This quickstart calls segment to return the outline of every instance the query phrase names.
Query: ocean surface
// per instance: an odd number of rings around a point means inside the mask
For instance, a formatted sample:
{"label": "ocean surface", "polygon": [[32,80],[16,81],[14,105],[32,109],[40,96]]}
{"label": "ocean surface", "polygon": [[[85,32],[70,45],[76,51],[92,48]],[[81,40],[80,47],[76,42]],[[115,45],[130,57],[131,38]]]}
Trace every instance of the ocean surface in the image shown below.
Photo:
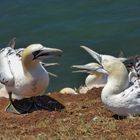
{"label": "ocean surface", "polygon": [[79,45],[85,45],[91,48],[100,53],[104,54],[108,54],[116,56],[123,50],[124,56],[129,56],[137,54],[140,54],[140,0],[73,0],[29,0],[31,1],[23,0],[6,0],[1,2],[0,7],[0,48],[5,47],[9,41],[12,37],[16,37],[16,47],[26,47],[30,44],[35,43],[40,43],[46,46],[63,49],[63,57],[57,60],[49,60],[46,62],[59,62],[60,66],[49,67],[49,71],[50,71],[58,75],[60,77],[56,78],[50,77],[50,83],[48,91],[58,91],[64,87],[79,87],[79,85],[83,84],[86,74],[73,74],[72,71],[71,65],[76,64],[85,64],[94,61]]}

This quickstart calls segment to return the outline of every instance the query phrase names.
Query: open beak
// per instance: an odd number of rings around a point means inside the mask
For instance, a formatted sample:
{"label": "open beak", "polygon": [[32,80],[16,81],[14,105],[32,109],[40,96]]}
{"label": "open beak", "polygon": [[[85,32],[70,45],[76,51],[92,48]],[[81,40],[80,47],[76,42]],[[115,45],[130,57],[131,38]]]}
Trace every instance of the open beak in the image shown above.
{"label": "open beak", "polygon": [[40,62],[43,67],[47,67],[60,65],[58,64],[60,63],[48,63]]}
{"label": "open beak", "polygon": [[89,73],[93,71],[95,71],[102,66],[96,63],[87,63],[89,64],[81,65],[73,65],[72,68],[76,68],[80,70],[74,71],[75,72],[85,72]]}
{"label": "open beak", "polygon": [[53,48],[43,47],[43,48],[33,53],[34,57],[34,59],[39,58],[57,58],[61,57],[61,54],[59,54],[63,52],[63,51],[59,49]]}
{"label": "open beak", "polygon": [[[46,68],[47,67],[59,65],[59,63],[48,63],[40,62],[41,65]],[[57,75],[53,73],[48,71],[48,74],[51,76],[57,78],[55,77],[59,77]]]}
{"label": "open beak", "polygon": [[85,46],[79,46],[88,52],[99,64],[101,64],[102,58],[102,56],[89,48]]}
{"label": "open beak", "polygon": [[59,76],[51,72],[48,72],[49,75],[56,78]]}
{"label": "open beak", "polygon": [[105,70],[104,70],[102,66],[96,63],[89,63],[85,65],[73,65],[72,68],[76,68],[80,70],[74,71],[73,70],[74,73],[81,72],[91,73],[95,71],[101,73],[106,73],[107,74]]}

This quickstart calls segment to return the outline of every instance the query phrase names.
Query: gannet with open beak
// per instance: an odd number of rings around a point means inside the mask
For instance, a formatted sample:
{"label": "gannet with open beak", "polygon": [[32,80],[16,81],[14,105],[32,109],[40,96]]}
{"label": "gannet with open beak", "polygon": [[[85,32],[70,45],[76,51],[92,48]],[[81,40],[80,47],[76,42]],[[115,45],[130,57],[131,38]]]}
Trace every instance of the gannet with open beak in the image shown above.
{"label": "gannet with open beak", "polygon": [[[15,37],[11,39],[7,45],[7,47],[11,47],[12,48],[16,50],[14,51],[16,51],[16,55],[19,57],[19,61],[21,61],[22,51],[23,53],[24,48],[20,48],[16,49],[15,48],[16,42],[15,43],[16,38]],[[0,97],[2,97],[9,98],[8,93],[6,89],[4,84],[0,83]],[[42,66],[46,68],[47,67],[59,65],[59,63],[49,63],[39,62],[43,65]],[[48,69],[47,71],[50,76],[57,77],[57,75],[51,72],[48,72]],[[17,95],[13,94],[12,98],[16,99],[20,99],[19,98]]]}
{"label": "gannet with open beak", "polygon": [[[23,112],[27,112],[33,107],[31,106],[27,108],[26,108],[15,105],[12,99],[12,94],[18,96],[19,99],[26,98],[39,95],[43,92],[44,92],[47,87],[49,83],[49,78],[48,73],[42,65],[41,66],[40,60],[45,59],[56,58],[60,56],[56,53],[60,53],[63,51],[59,49],[49,48],[45,47],[40,44],[32,44],[23,50],[20,60],[19,57],[16,53],[16,50],[10,47],[7,47],[0,50],[0,82],[5,85],[7,91],[8,91],[10,103],[6,110],[7,111],[15,110],[18,113],[17,109],[22,111]],[[39,105],[35,104],[37,108],[37,106]]]}
{"label": "gannet with open beak", "polygon": [[129,87],[129,82],[128,73],[126,68],[124,64],[119,60],[115,57],[108,55],[101,55],[87,47],[83,46],[80,46],[89,53],[102,67],[99,67],[101,68],[96,70],[98,71],[99,69],[101,73],[101,71],[104,73],[108,74],[108,78],[107,83],[103,89],[101,95],[101,97],[102,101],[107,108],[108,109],[114,113],[120,116],[127,116],[131,115],[132,116],[136,115],[140,115],[140,80],[136,80],[133,85]]}
{"label": "gannet with open beak", "polygon": [[[75,65],[71,66],[74,68],[78,68],[80,70],[74,71],[73,71],[74,73],[81,72],[89,73],[90,74],[86,77],[85,82],[85,86],[80,86],[79,91],[81,93],[85,93],[83,94],[87,93],[88,90],[90,90],[95,87],[95,88],[104,87],[105,83],[106,85],[107,79],[107,74],[101,72],[97,72],[96,69],[97,69],[102,66],[97,63],[89,63],[85,65]],[[124,62],[129,59],[124,57],[123,58],[123,53],[122,50],[120,54],[119,53],[118,59],[122,62]]]}
{"label": "gannet with open beak", "polygon": [[97,63],[89,63],[85,65],[73,65],[72,68],[76,68],[80,70],[74,71],[72,72],[84,72],[90,74],[86,77],[85,81],[85,85],[87,88],[89,90],[95,87],[97,88],[102,87],[104,87],[105,83],[106,85],[107,79],[107,74],[104,74],[96,71],[96,69],[98,69],[102,66]]}

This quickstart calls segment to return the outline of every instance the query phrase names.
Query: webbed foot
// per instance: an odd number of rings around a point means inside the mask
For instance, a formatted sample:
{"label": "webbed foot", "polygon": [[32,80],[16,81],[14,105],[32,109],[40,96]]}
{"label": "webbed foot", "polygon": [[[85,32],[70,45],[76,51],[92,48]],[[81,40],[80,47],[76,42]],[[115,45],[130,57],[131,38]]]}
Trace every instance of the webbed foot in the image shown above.
{"label": "webbed foot", "polygon": [[25,111],[24,110],[17,107],[11,103],[9,103],[5,110],[7,112],[9,112],[19,114],[23,114]]}
{"label": "webbed foot", "polygon": [[[5,110],[6,112],[10,112],[18,114],[22,114],[29,113],[29,111],[32,106],[32,104],[30,104],[30,99],[16,100],[14,102],[12,99],[12,93],[11,92],[7,93],[9,94],[9,99],[10,103],[8,105]],[[26,100],[26,102],[24,101]]]}

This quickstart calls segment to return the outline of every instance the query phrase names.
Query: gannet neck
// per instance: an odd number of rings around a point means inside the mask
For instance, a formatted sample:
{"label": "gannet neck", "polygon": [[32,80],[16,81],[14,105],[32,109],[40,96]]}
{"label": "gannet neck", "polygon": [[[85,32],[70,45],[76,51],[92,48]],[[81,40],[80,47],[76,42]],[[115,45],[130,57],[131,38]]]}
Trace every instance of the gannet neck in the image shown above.
{"label": "gannet neck", "polygon": [[39,65],[40,65],[39,60],[34,60],[33,62],[33,56],[31,54],[31,50],[28,48],[24,49],[24,51],[22,53],[21,60],[23,67],[24,70],[27,71],[34,69]]}
{"label": "gannet neck", "polygon": [[102,59],[102,63],[105,69],[106,70],[107,70],[109,74],[108,73],[108,78],[107,83],[103,89],[101,95],[102,100],[104,103],[105,104],[111,104],[107,102],[110,100],[106,100],[109,98],[113,96],[113,95],[115,96],[119,94],[125,90],[127,87],[128,89],[129,82],[128,73],[126,68],[123,63],[118,60],[117,58],[113,57],[109,57],[111,56],[107,57]]}
{"label": "gannet neck", "polygon": [[95,76],[95,78],[100,79],[102,78],[103,74],[95,71],[92,73],[90,74]]}

